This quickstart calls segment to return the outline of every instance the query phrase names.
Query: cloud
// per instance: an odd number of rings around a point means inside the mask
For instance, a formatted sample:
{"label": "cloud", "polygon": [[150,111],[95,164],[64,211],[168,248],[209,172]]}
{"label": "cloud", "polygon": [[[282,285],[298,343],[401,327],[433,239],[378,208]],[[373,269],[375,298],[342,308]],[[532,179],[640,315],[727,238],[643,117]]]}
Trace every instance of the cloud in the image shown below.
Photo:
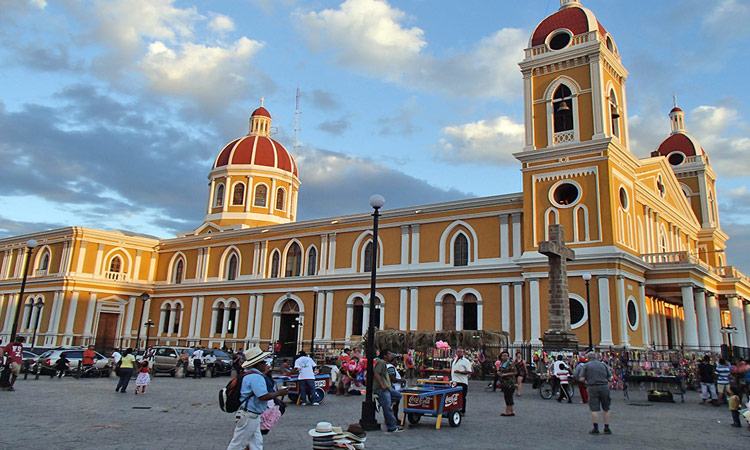
{"label": "cloud", "polygon": [[306,91],[301,91],[301,95],[305,99],[309,97],[316,108],[324,110],[337,110],[341,108],[340,102],[336,99],[334,94],[330,92],[317,89],[313,89],[309,95]]}
{"label": "cloud", "polygon": [[421,129],[414,122],[414,117],[420,113],[421,109],[417,103],[416,98],[412,96],[406,100],[398,110],[392,112],[388,115],[380,117],[377,122],[381,127],[379,135],[394,135],[407,136]]}
{"label": "cloud", "polygon": [[518,73],[517,62],[523,58],[522,51],[526,44],[527,33],[517,29],[502,29],[476,43],[470,51],[460,51],[442,58],[425,53],[428,44],[421,28],[415,26],[409,27],[403,23],[413,19],[405,13],[382,0],[346,0],[336,9],[325,9],[320,11],[296,12],[297,25],[314,49],[330,51],[335,62],[341,66],[351,68],[369,76],[420,90],[436,90],[453,95],[481,98],[489,96],[508,100],[518,98],[521,92],[521,78]]}
{"label": "cloud", "polygon": [[747,136],[746,131],[750,122],[740,120],[740,115],[735,109],[722,106],[698,106],[691,111],[690,117],[686,117],[686,121],[689,126],[689,132],[695,136],[708,155],[715,170],[722,176],[732,176],[743,177],[747,176],[747,171],[744,165],[736,162],[745,160],[750,152],[750,137]]}
{"label": "cloud", "polygon": [[455,162],[507,165],[518,165],[517,160],[511,155],[523,149],[524,125],[506,116],[501,116],[490,119],[464,124],[444,127],[442,132],[445,137],[441,138],[437,146],[436,155],[439,159]]}
{"label": "cloud", "polygon": [[316,129],[317,128],[320,130],[333,135],[340,135],[350,128],[350,121],[345,117],[341,118],[336,120],[326,120],[317,125]]}
{"label": "cloud", "polygon": [[723,38],[729,40],[733,36],[742,36],[746,33],[747,25],[747,18],[750,17],[750,4],[745,0],[722,0],[717,2],[707,9],[703,25],[714,37]]}
{"label": "cloud", "polygon": [[65,227],[67,225],[51,222],[33,222],[17,221],[0,216],[0,237],[17,236],[23,234]]}
{"label": "cloud", "polygon": [[226,15],[213,13],[212,18],[208,24],[208,28],[212,31],[219,33],[222,33],[235,30],[235,25],[232,19]]}

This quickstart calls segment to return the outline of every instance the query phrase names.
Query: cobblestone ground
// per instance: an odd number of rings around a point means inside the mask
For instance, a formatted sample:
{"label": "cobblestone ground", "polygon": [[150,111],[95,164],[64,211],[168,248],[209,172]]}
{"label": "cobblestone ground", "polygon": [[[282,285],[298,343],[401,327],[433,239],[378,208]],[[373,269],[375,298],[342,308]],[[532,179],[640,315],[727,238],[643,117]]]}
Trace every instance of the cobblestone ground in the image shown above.
{"label": "cobblestone ground", "polygon": [[[18,380],[15,392],[0,392],[3,425],[0,434],[0,448],[24,449],[28,448],[173,449],[225,449],[233,430],[233,415],[222,412],[217,404],[217,392],[228,381],[227,377],[212,379],[176,379],[159,376],[154,379],[145,396],[133,394],[134,382],[129,386],[127,394],[115,393],[116,379],[62,379]],[[731,416],[727,407],[700,406],[697,393],[689,392],[684,404],[654,404],[646,402],[645,392],[631,390],[630,400],[624,400],[621,392],[613,393],[613,435],[589,436],[590,416],[587,405],[558,403],[553,400],[544,401],[529,385],[524,385],[524,395],[516,400],[516,417],[499,417],[504,407],[501,393],[484,392],[484,382],[474,381],[470,384],[468,412],[461,427],[451,428],[444,418],[441,430],[434,430],[435,419],[424,417],[420,424],[401,433],[371,432],[366,443],[368,449],[420,449],[441,447],[451,449],[540,448],[686,449],[707,448],[750,448],[750,428],[731,428]],[[278,425],[265,439],[265,449],[311,449],[311,439],[306,432],[319,421],[325,420],[344,427],[359,420],[362,398],[328,395],[319,407],[291,405]]]}

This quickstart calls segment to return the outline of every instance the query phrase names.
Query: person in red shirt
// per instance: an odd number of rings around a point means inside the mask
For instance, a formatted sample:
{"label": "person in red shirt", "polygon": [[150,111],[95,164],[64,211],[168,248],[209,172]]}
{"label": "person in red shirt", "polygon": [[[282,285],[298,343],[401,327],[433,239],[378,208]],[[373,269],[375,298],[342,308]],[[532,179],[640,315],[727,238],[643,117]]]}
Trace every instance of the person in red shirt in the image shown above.
{"label": "person in red shirt", "polygon": [[10,343],[4,347],[4,354],[7,359],[6,366],[9,366],[11,375],[10,384],[7,390],[12,392],[14,389],[14,384],[20,372],[23,361],[23,344],[25,337],[17,336],[14,342]]}
{"label": "person in red shirt", "polygon": [[95,364],[96,353],[95,353],[93,345],[90,345],[87,350],[83,351],[82,364],[84,366],[90,366]]}

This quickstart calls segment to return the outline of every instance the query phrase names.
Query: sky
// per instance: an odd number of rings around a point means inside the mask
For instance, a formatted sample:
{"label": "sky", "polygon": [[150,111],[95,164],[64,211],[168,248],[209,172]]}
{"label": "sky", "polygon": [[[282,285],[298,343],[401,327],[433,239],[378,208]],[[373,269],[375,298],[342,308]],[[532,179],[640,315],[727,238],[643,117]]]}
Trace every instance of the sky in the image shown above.
{"label": "sky", "polygon": [[[167,238],[201,225],[208,193],[207,176],[216,155],[230,141],[247,133],[249,115],[263,99],[273,119],[274,137],[296,156],[301,180],[298,209],[300,220],[366,212],[371,194],[384,194],[387,208],[421,205],[450,200],[521,192],[520,163],[511,156],[523,147],[523,97],[519,63],[535,25],[559,8],[559,0],[494,1],[375,0],[0,0],[0,237],[72,225],[106,229],[123,229]],[[745,87],[750,47],[746,25],[750,17],[750,2],[742,0],[582,0],[614,38],[629,75],[626,87],[632,153],[646,158],[669,133],[668,111],[673,107],[673,94],[686,114],[686,128],[704,147],[718,176],[718,199],[722,229],[730,235],[727,261],[750,275],[750,172],[750,95]],[[295,148],[295,90],[301,92]]]}

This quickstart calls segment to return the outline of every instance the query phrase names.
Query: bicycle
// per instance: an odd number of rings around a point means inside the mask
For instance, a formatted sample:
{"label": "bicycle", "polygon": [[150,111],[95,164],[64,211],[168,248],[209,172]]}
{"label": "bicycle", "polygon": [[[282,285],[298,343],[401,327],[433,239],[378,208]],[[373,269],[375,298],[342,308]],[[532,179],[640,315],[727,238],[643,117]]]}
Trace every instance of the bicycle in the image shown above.
{"label": "bicycle", "polygon": [[[548,400],[559,393],[560,385],[556,378],[557,377],[544,375],[540,377],[539,387],[538,387],[540,396],[544,399]],[[571,401],[575,395],[574,390],[572,385],[569,385],[569,388],[566,390],[567,396]]]}

